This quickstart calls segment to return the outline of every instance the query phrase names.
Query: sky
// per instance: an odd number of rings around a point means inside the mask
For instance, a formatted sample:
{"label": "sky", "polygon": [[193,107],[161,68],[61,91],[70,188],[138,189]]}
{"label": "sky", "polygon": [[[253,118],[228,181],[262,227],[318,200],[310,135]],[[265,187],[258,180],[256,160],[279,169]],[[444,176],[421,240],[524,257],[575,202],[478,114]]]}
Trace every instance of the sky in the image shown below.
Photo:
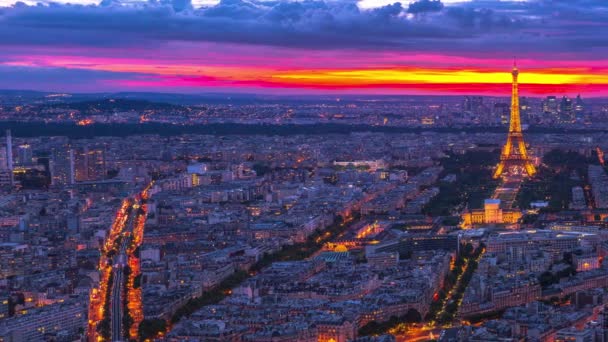
{"label": "sky", "polygon": [[0,89],[21,89],[60,92],[107,92],[130,91],[190,93],[225,92],[283,94],[462,94],[509,95],[514,58],[520,71],[520,93],[529,96],[561,95],[608,96],[608,0],[530,0],[526,1],[454,0],[423,0],[396,2],[389,0],[99,0],[26,1],[0,0]]}

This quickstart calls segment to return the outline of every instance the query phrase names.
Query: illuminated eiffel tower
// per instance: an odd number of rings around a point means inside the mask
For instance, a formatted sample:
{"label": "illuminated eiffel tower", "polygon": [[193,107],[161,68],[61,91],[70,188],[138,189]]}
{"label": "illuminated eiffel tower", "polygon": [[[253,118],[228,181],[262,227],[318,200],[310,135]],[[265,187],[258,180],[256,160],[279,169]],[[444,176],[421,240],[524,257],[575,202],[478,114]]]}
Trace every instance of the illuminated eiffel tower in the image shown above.
{"label": "illuminated eiffel tower", "polygon": [[523,174],[524,172],[529,176],[533,176],[536,172],[535,168],[528,156],[521,128],[520,111],[518,91],[518,76],[519,72],[515,64],[512,71],[512,87],[511,110],[510,122],[507,140],[502,150],[499,162],[494,173],[494,178],[498,178],[505,173],[514,174]]}

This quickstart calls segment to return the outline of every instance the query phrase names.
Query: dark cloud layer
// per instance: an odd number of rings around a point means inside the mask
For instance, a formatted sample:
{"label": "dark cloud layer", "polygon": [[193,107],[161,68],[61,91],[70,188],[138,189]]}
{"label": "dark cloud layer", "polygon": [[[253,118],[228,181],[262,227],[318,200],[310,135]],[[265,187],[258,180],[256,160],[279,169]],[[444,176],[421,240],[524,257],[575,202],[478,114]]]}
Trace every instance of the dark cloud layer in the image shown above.
{"label": "dark cloud layer", "polygon": [[467,4],[447,6],[436,0],[419,0],[406,6],[398,3],[371,10],[360,10],[354,1],[329,1],[319,0],[289,1],[223,0],[217,5],[208,8],[194,9],[189,0],[156,0],[138,4],[121,4],[119,0],[105,0],[98,6],[86,6],[53,4],[29,6],[20,3],[8,8],[0,8],[0,46],[80,46],[125,48],[153,46],[158,47],[173,41],[231,43],[314,49],[345,48],[368,50],[423,51],[463,54],[481,52],[516,54],[520,51],[537,54],[577,53],[593,56],[608,49],[608,0],[571,0],[567,1],[541,0],[525,2],[472,2]]}
{"label": "dark cloud layer", "polygon": [[443,3],[439,0],[420,0],[409,4],[408,13],[417,14],[427,12],[437,12],[443,10]]}

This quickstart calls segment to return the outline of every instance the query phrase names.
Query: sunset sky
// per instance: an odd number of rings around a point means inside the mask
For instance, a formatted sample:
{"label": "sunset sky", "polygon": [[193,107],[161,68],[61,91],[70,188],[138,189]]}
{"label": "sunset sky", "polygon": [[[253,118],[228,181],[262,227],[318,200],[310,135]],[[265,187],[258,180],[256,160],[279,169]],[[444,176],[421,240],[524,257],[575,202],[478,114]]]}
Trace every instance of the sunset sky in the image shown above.
{"label": "sunset sky", "polygon": [[453,1],[422,0],[398,3],[387,0],[251,0],[148,0],[77,0],[66,2],[0,0],[0,89],[95,92],[122,91],[154,91],[187,93],[226,92],[286,94],[472,94],[509,95],[510,69],[516,56],[520,72],[521,93],[525,95],[561,95],[608,96],[608,0]]}

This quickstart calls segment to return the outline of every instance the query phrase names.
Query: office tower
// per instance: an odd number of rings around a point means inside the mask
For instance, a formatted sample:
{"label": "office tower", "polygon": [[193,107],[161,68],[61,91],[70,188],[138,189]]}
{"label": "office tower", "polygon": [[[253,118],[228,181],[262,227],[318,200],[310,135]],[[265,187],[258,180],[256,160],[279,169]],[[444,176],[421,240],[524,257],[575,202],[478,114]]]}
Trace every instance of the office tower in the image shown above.
{"label": "office tower", "polygon": [[73,150],[69,144],[64,144],[52,150],[52,154],[50,162],[51,174],[51,184],[55,186],[62,186],[69,185],[74,183],[74,155]]}
{"label": "office tower", "polygon": [[107,173],[106,164],[106,154],[105,147],[95,147],[87,150],[87,165],[88,175],[89,179],[94,180],[100,180],[105,178]]}
{"label": "office tower", "polygon": [[547,96],[545,100],[543,102],[543,112],[545,113],[552,114],[556,114],[558,111],[558,107],[557,98],[554,96]]}
{"label": "office tower", "polygon": [[6,130],[6,141],[5,148],[0,149],[0,185],[4,187],[10,186],[11,188],[14,184],[13,166],[12,151],[12,139],[10,130]]}
{"label": "office tower", "polygon": [[101,146],[94,146],[92,147],[86,146],[81,148],[74,148],[74,155],[75,181],[87,181],[100,180],[105,178],[106,174],[105,151],[105,147]]}
{"label": "office tower", "polygon": [[525,118],[529,123],[531,118],[532,113],[530,103],[530,101],[528,97],[521,97],[520,102],[520,115]]}
{"label": "office tower", "polygon": [[0,187],[6,188],[11,186],[12,184],[12,173],[8,168],[8,162],[7,151],[5,148],[1,148],[3,149],[0,149]]}
{"label": "office tower", "polygon": [[23,144],[18,147],[17,164],[22,165],[28,165],[32,163],[33,155],[31,146],[28,144]]}
{"label": "office tower", "polygon": [[585,105],[582,99],[580,94],[577,96],[575,100],[574,107],[575,116],[578,118],[582,118],[585,112]]}
{"label": "office tower", "polygon": [[0,171],[7,171],[8,169],[8,162],[7,149],[3,148],[1,149],[0,150]]}
{"label": "office tower", "polygon": [[7,163],[7,167],[12,173],[13,167],[13,161],[12,144],[12,140],[11,131],[10,130],[6,130],[6,147]]}
{"label": "office tower", "polygon": [[560,104],[559,110],[560,114],[560,121],[563,122],[574,122],[574,114],[572,100],[566,96],[563,96],[561,101]]}

